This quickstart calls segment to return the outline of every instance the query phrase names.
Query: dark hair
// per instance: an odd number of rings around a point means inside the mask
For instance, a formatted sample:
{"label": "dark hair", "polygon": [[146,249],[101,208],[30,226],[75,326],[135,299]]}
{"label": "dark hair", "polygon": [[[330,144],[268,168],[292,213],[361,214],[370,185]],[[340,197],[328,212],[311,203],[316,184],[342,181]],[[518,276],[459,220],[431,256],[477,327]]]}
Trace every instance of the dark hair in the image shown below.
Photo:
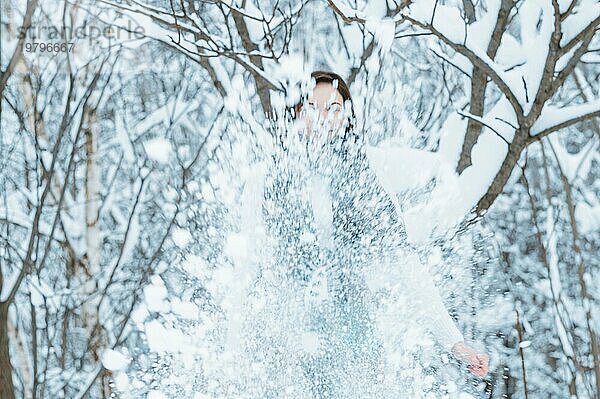
{"label": "dark hair", "polygon": [[[311,78],[315,80],[316,84],[323,82],[333,84],[337,81],[337,90],[342,97],[344,103],[349,102],[350,106],[350,115],[349,115],[345,132],[345,139],[348,139],[350,134],[354,134],[354,126],[353,124],[355,117],[353,102],[348,85],[342,77],[336,73],[330,71],[316,70],[311,73]],[[293,108],[294,114],[294,118],[296,118],[299,112],[303,102],[307,98],[303,97]]]}

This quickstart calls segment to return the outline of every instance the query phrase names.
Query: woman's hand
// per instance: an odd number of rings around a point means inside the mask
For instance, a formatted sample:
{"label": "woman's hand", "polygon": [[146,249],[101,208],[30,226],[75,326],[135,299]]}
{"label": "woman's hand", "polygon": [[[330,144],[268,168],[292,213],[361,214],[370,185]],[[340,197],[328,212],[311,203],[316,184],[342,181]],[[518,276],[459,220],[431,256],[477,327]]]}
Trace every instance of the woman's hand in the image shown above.
{"label": "woman's hand", "polygon": [[489,357],[486,353],[479,352],[467,345],[462,341],[455,344],[452,348],[452,353],[459,359],[463,361],[468,364],[468,370],[475,375],[482,377],[486,375],[488,371]]}

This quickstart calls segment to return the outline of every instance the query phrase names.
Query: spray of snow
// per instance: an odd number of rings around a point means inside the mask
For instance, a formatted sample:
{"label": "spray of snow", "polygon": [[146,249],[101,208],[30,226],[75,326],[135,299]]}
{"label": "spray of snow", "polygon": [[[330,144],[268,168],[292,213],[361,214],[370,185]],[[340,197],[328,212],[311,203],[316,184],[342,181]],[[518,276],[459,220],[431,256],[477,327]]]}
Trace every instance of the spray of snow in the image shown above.
{"label": "spray of snow", "polygon": [[[438,293],[425,273],[426,269],[440,279],[439,272],[453,272],[456,283],[462,274],[451,265],[442,250],[428,241],[428,234],[419,232],[424,221],[407,222],[408,234],[421,239],[425,265],[421,266],[418,256],[405,254],[408,242],[393,220],[406,211],[398,200],[410,193],[431,209],[442,205],[442,194],[416,194],[433,180],[446,187],[446,198],[455,182],[442,155],[406,148],[364,147],[368,168],[355,176],[350,162],[343,163],[335,139],[323,140],[326,134],[308,137],[295,130],[299,125],[277,121],[275,129],[289,129],[280,143],[265,135],[241,135],[225,158],[231,164],[223,166],[212,183],[217,187],[213,199],[228,208],[229,220],[212,219],[205,242],[194,243],[190,232],[175,227],[171,236],[175,245],[189,253],[172,265],[168,277],[153,276],[144,291],[144,303],[135,310],[132,318],[145,337],[147,355],[127,364],[129,358],[116,351],[107,352],[105,363],[115,370],[115,385],[124,398],[144,385],[150,397],[267,397],[276,391],[290,398],[304,398],[327,393],[341,397],[393,397],[410,392],[415,396],[440,393],[456,397],[461,394],[454,383],[444,382],[444,370],[450,367],[440,359],[435,337],[447,347],[463,338],[445,330],[456,328],[430,314],[444,313],[430,303]],[[170,294],[169,280],[187,279],[190,283]],[[210,261],[202,252],[206,245],[220,250]],[[424,325],[440,326],[434,338],[424,330]],[[433,375],[425,371],[434,363],[443,372]],[[345,198],[353,198],[350,206],[340,207]]]}

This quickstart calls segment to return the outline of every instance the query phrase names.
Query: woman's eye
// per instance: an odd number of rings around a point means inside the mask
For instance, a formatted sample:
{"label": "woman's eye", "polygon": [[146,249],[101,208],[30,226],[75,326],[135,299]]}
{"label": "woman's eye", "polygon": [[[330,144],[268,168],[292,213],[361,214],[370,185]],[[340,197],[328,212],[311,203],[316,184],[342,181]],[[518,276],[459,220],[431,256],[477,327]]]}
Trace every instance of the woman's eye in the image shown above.
{"label": "woman's eye", "polygon": [[328,106],[328,111],[334,112],[336,113],[341,111],[341,105],[336,103]]}
{"label": "woman's eye", "polygon": [[308,103],[303,106],[300,111],[302,116],[307,117],[307,116],[312,118],[318,115],[318,109],[316,105]]}

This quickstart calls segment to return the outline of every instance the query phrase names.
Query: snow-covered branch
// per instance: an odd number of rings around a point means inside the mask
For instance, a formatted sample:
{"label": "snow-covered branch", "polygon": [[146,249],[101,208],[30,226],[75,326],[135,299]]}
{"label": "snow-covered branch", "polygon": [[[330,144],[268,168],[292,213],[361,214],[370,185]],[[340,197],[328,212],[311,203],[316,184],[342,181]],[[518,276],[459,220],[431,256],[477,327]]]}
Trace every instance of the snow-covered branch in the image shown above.
{"label": "snow-covered branch", "polygon": [[541,118],[532,126],[531,133],[531,140],[535,141],[539,140],[548,135],[559,130],[590,119],[600,117],[600,100],[595,100],[583,104],[565,107],[547,106],[543,109]]}

